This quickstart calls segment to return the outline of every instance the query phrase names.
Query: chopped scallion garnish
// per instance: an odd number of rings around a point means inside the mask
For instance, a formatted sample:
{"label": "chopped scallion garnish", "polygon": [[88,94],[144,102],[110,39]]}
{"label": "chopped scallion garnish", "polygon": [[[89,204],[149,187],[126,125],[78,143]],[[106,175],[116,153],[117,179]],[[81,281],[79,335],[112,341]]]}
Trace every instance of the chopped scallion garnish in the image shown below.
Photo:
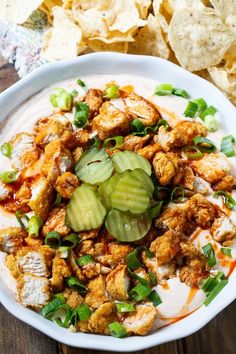
{"label": "chopped scallion garnish", "polygon": [[103,97],[105,98],[112,99],[118,98],[120,97],[119,86],[115,85],[111,86],[109,86],[105,89]]}
{"label": "chopped scallion garnish", "polygon": [[169,188],[162,186],[155,186],[154,193],[155,200],[156,199],[160,201],[168,201],[170,199],[171,191]]}
{"label": "chopped scallion garnish", "polygon": [[140,284],[141,284],[146,287],[149,287],[149,283],[148,280],[143,278],[137,274],[133,272],[129,269],[128,269],[130,276],[134,279]]}
{"label": "chopped scallion garnish", "polygon": [[196,136],[193,140],[194,143],[197,148],[202,152],[211,153],[216,151],[216,147],[212,141],[204,137],[200,136]]}
{"label": "chopped scallion garnish", "polygon": [[189,101],[187,106],[184,112],[184,116],[187,117],[194,118],[198,110],[198,105],[197,103],[193,101]]}
{"label": "chopped scallion garnish", "polygon": [[[20,225],[24,230],[28,230],[28,223],[30,219],[27,215],[20,211],[16,211],[15,214],[17,220]],[[27,223],[26,225],[23,221],[23,219],[25,219]]]}
{"label": "chopped scallion garnish", "polygon": [[52,231],[47,234],[44,243],[45,241],[45,244],[54,249],[56,249],[60,247],[61,245],[61,237],[59,232],[55,231]]}
{"label": "chopped scallion garnish", "polygon": [[143,266],[143,265],[139,259],[138,257],[138,253],[137,250],[135,250],[133,251],[127,255],[126,260],[128,267],[131,271],[132,271]]}
{"label": "chopped scallion garnish", "polygon": [[74,98],[78,95],[78,91],[76,90],[72,90],[72,92],[70,93],[73,98]]}
{"label": "chopped scallion garnish", "polygon": [[217,264],[215,254],[211,243],[210,243],[206,244],[206,245],[202,247],[203,253],[207,260],[208,265],[211,267]]}
{"label": "chopped scallion garnish", "polygon": [[207,115],[206,117],[205,115],[204,122],[207,128],[210,132],[215,132],[217,131],[219,126],[218,121],[214,118],[215,117],[211,115]]}
{"label": "chopped scallion garnish", "polygon": [[82,102],[77,102],[75,106],[75,110],[76,110],[74,117],[73,123],[77,128],[81,128],[85,126],[87,122],[89,114],[89,107],[86,103]]}
{"label": "chopped scallion garnish", "polygon": [[78,79],[77,82],[77,84],[81,86],[82,88],[87,89],[87,87],[85,83],[83,83],[85,82],[80,79]]}
{"label": "chopped scallion garnish", "polygon": [[148,294],[148,299],[152,302],[154,306],[157,306],[161,304],[162,302],[161,298],[160,297],[156,291],[154,290],[153,289],[149,295]]}
{"label": "chopped scallion garnish", "polygon": [[6,156],[6,157],[10,158],[12,153],[12,148],[10,144],[10,143],[7,142],[1,145],[1,151],[2,155]]}
{"label": "chopped scallion garnish", "polygon": [[174,87],[172,84],[163,83],[158,85],[155,88],[154,94],[155,93],[157,95],[162,96],[171,95],[173,91]]}
{"label": "chopped scallion garnish", "polygon": [[175,203],[182,202],[184,200],[185,196],[185,189],[183,187],[179,186],[175,187],[172,191],[170,196],[170,200]]}
{"label": "chopped scallion garnish", "polygon": [[142,123],[140,119],[137,118],[133,120],[130,125],[131,125],[133,131],[137,132],[141,132],[143,131],[145,127],[143,123]]}
{"label": "chopped scallion garnish", "polygon": [[231,195],[224,191],[220,190],[218,191],[217,191],[213,193],[213,197],[215,197],[222,196],[224,199],[224,203],[227,208],[231,210],[236,206],[236,202]]}
{"label": "chopped scallion garnish", "polygon": [[81,321],[86,321],[90,318],[92,313],[88,305],[84,303],[85,304],[82,304],[75,308],[74,311],[76,311],[77,315],[78,315],[78,319]]}
{"label": "chopped scallion garnish", "polygon": [[195,146],[184,146],[182,149],[182,151],[184,154],[188,159],[197,159],[202,157],[203,155],[203,153]]}
{"label": "chopped scallion garnish", "polygon": [[214,115],[217,111],[217,110],[214,106],[210,106],[208,107],[200,113],[199,117],[204,120],[206,116],[214,116]]}
{"label": "chopped scallion garnish", "polygon": [[131,299],[138,302],[143,300],[149,296],[151,292],[151,288],[149,286],[145,286],[141,284],[139,284],[130,290],[129,295]]}
{"label": "chopped scallion garnish", "polygon": [[118,322],[113,322],[108,325],[109,331],[111,335],[112,336],[116,338],[123,338],[127,336],[127,334],[126,330],[124,326]]}
{"label": "chopped scallion garnish", "polygon": [[224,153],[227,157],[231,157],[235,156],[235,151],[233,147],[233,144],[235,144],[235,139],[233,135],[230,135],[223,137],[221,143],[220,151]]}
{"label": "chopped scallion garnish", "polygon": [[106,148],[110,150],[118,149],[123,145],[124,141],[124,137],[122,136],[115,136],[111,138],[108,138],[104,141],[103,146],[103,148]]}
{"label": "chopped scallion garnish", "polygon": [[129,312],[133,312],[135,311],[135,307],[133,303],[117,303],[115,304],[116,306],[117,312],[122,313]]}
{"label": "chopped scallion garnish", "polygon": [[65,278],[65,279],[67,286],[77,291],[82,294],[86,294],[87,292],[87,287],[77,278],[73,276],[72,276]]}
{"label": "chopped scallion garnish", "polygon": [[69,247],[66,246],[62,246],[58,248],[58,251],[60,255],[60,258],[68,258],[69,252]]}
{"label": "chopped scallion garnish", "polygon": [[60,88],[55,88],[50,96],[50,102],[51,102],[53,106],[65,111],[70,111],[72,107],[73,101],[73,96],[64,89]]}
{"label": "chopped scallion garnish", "polygon": [[197,112],[201,112],[205,110],[207,108],[207,104],[205,100],[203,98],[199,98],[192,101],[192,102],[196,103],[198,106]]}
{"label": "chopped scallion garnish", "polygon": [[150,271],[148,274],[150,278],[152,286],[156,286],[157,284],[157,278],[154,272]]}
{"label": "chopped scallion garnish", "polygon": [[231,248],[223,247],[221,249],[221,253],[230,257],[232,257]]}
{"label": "chopped scallion garnish", "polygon": [[204,300],[204,305],[207,306],[210,304],[223,288],[227,285],[228,281],[229,280],[223,280],[221,281],[220,281],[208,295],[206,298],[205,302]]}
{"label": "chopped scallion garnish", "polygon": [[67,304],[63,304],[59,306],[56,309],[50,313],[47,318],[54,322],[58,325],[64,328],[68,328],[70,324],[71,313],[72,313],[70,306]]}
{"label": "chopped scallion garnish", "polygon": [[80,238],[77,234],[73,233],[70,234],[62,239],[62,246],[67,246],[65,247],[73,248],[80,242]]}
{"label": "chopped scallion garnish", "polygon": [[95,137],[93,138],[91,138],[89,142],[89,147],[92,148],[99,147],[100,143],[101,145],[101,140],[100,142],[99,138]]}
{"label": "chopped scallion garnish", "polygon": [[7,171],[0,173],[0,178],[4,183],[9,184],[14,183],[16,181],[17,177],[17,172],[15,171]]}
{"label": "chopped scallion garnish", "polygon": [[51,314],[60,306],[65,303],[65,300],[63,295],[62,294],[58,294],[61,296],[55,296],[55,298],[46,305],[43,308],[41,312],[41,313],[44,317],[49,318],[50,314]]}
{"label": "chopped scallion garnish", "polygon": [[157,201],[154,206],[151,207],[149,212],[152,219],[156,218],[161,212],[162,207],[163,203],[163,201]]}
{"label": "chopped scallion garnish", "polygon": [[174,88],[172,92],[172,94],[178,96],[188,99],[190,96],[186,90],[179,88]]}
{"label": "chopped scallion garnish", "polygon": [[91,254],[87,254],[82,256],[81,256],[77,259],[76,263],[80,266],[82,267],[85,266],[90,263],[94,263],[94,258]]}
{"label": "chopped scallion garnish", "polygon": [[35,215],[31,217],[28,223],[28,232],[30,237],[38,237],[39,235],[39,231],[40,229],[43,225],[43,221],[39,216]]}

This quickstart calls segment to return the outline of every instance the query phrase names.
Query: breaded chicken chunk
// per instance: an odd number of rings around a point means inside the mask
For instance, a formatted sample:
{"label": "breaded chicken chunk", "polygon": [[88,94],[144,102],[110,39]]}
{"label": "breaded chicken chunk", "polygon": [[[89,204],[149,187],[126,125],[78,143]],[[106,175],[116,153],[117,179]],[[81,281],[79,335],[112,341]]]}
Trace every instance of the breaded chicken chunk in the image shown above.
{"label": "breaded chicken chunk", "polygon": [[61,205],[53,209],[52,210],[49,214],[47,219],[42,229],[42,235],[45,236],[51,231],[55,231],[59,232],[62,237],[67,235],[71,232],[70,228],[65,225],[66,206],[62,204]]}
{"label": "breaded chicken chunk", "polygon": [[89,108],[89,119],[91,119],[97,115],[99,114],[99,110],[103,102],[103,93],[101,90],[97,89],[89,89],[86,93],[82,99],[88,106]]}
{"label": "breaded chicken chunk", "polygon": [[54,183],[58,177],[58,176],[67,171],[71,169],[73,164],[71,152],[65,148],[61,141],[60,140],[56,140],[46,145],[45,150],[45,154],[43,162],[41,169],[41,173],[52,183]]}
{"label": "breaded chicken chunk", "polygon": [[19,250],[16,254],[16,263],[18,266],[21,272],[25,273],[29,273],[36,276],[43,276],[48,277],[51,273],[52,257],[53,259],[54,253],[54,252],[50,247],[46,246],[42,246],[37,248],[28,247],[24,247]]}
{"label": "breaded chicken chunk", "polygon": [[231,164],[227,158],[223,153],[219,152],[220,153],[215,153],[205,154],[201,159],[192,161],[191,166],[194,172],[209,183],[215,183],[223,179],[229,172],[231,168]]}
{"label": "breaded chicken chunk", "polygon": [[175,203],[168,205],[168,207],[164,209],[160,215],[155,221],[155,225],[157,229],[159,234],[164,234],[167,230],[171,230],[179,234],[185,233],[188,229],[187,225],[188,221],[187,217],[187,213],[186,211],[188,207],[185,203],[180,205],[178,204],[173,204]]}
{"label": "breaded chicken chunk", "polygon": [[101,304],[91,316],[89,320],[89,330],[95,333],[105,334],[109,334],[109,331],[108,326],[110,323],[118,321],[118,315],[117,317],[115,310],[116,312],[115,304],[112,302],[106,302],[108,303]]}
{"label": "breaded chicken chunk", "polygon": [[164,151],[168,151],[174,148],[192,144],[194,137],[199,136],[207,136],[207,128],[202,124],[198,122],[183,121],[179,123],[175,126],[173,130],[167,131],[163,125],[159,129],[158,134],[154,141],[159,143]]}
{"label": "breaded chicken chunk", "polygon": [[150,247],[150,251],[154,253],[156,257],[158,264],[161,265],[167,263],[169,263],[175,256],[178,252],[180,248],[179,243],[180,243],[180,239],[179,235],[172,231],[168,231],[162,236],[157,237],[157,239],[152,242]]}
{"label": "breaded chicken chunk", "polygon": [[57,255],[56,255],[53,260],[52,267],[52,276],[51,283],[54,290],[58,291],[62,290],[64,278],[71,276],[72,274],[70,266],[67,261],[67,260],[61,258]]}
{"label": "breaded chicken chunk", "polygon": [[221,217],[215,219],[211,227],[210,232],[214,240],[216,240],[218,242],[222,242],[231,240],[236,237],[236,227],[234,223],[228,217],[224,215],[219,216]]}
{"label": "breaded chicken chunk", "polygon": [[97,237],[99,234],[99,229],[91,229],[93,230],[83,231],[82,231],[79,233],[81,240],[93,239]]}
{"label": "breaded chicken chunk", "polygon": [[193,258],[189,257],[188,256],[184,266],[180,268],[179,277],[181,282],[185,282],[186,284],[187,285],[191,287],[195,285],[198,285],[201,280],[208,277],[209,275],[208,266],[207,268],[206,259],[202,256],[200,255]]}
{"label": "breaded chicken chunk", "polygon": [[17,280],[17,286],[19,301],[23,306],[32,308],[38,310],[40,309],[49,302],[51,294],[50,291],[50,281],[46,277],[42,277],[36,276],[26,273],[20,276]]}
{"label": "breaded chicken chunk", "polygon": [[82,267],[82,272],[85,277],[89,279],[92,279],[99,275],[101,272],[101,267],[100,263],[92,262],[90,262]]}
{"label": "breaded chicken chunk", "polygon": [[216,190],[221,190],[230,192],[232,189],[236,187],[236,178],[230,175],[227,175],[213,185],[213,189]]}
{"label": "breaded chicken chunk", "polygon": [[160,184],[164,186],[172,183],[172,184],[176,185],[180,184],[180,182],[183,176],[183,162],[180,157],[177,153],[169,152],[165,153],[163,152],[159,152],[155,154],[155,155],[152,163],[154,168],[155,174]]}
{"label": "breaded chicken chunk", "polygon": [[128,94],[123,98],[124,105],[125,103],[125,108],[127,115],[134,119],[137,118],[146,126],[151,126],[156,124],[160,118],[160,115],[158,111],[154,106],[154,105],[139,95],[133,92],[132,92]]}
{"label": "breaded chicken chunk", "polygon": [[20,171],[28,167],[33,164],[36,160],[38,160],[40,152],[35,143],[34,136],[34,135],[27,133],[19,133],[15,135],[15,137],[9,141],[10,146],[11,144],[12,151],[10,159],[11,160],[11,164],[14,170]]}
{"label": "breaded chicken chunk", "polygon": [[106,293],[105,280],[104,276],[100,275],[99,276],[90,281],[88,285],[88,292],[85,298],[85,303],[89,305],[90,307],[95,308],[99,307],[102,304],[108,301],[109,301],[109,299]]}
{"label": "breaded chicken chunk", "polygon": [[155,144],[148,145],[137,151],[139,155],[140,155],[148,160],[152,160],[153,156],[158,152],[162,150],[162,148],[160,144],[158,143],[153,143]]}
{"label": "breaded chicken chunk", "polygon": [[150,302],[146,302],[148,303],[144,303],[137,305],[136,306],[136,311],[126,316],[123,322],[123,326],[125,327],[128,334],[133,334],[144,335],[148,333],[152,328],[157,315],[157,310],[155,306]]}
{"label": "breaded chicken chunk", "polygon": [[51,184],[47,179],[48,178],[42,177],[41,176],[35,180],[31,186],[31,197],[28,203],[29,207],[40,217],[44,220],[47,218],[49,210],[50,210],[53,200],[54,196],[54,193],[53,188]]}
{"label": "breaded chicken chunk", "polygon": [[127,270],[127,266],[125,265],[119,265],[113,270],[112,270],[106,278],[106,289],[111,297],[115,299],[121,300],[125,300],[129,297],[128,293],[130,282],[130,281]]}
{"label": "breaded chicken chunk", "polygon": [[79,160],[82,155],[83,151],[84,150],[80,147],[78,147],[72,151],[72,153],[73,163],[76,164]]}
{"label": "breaded chicken chunk", "polygon": [[117,108],[110,102],[106,101],[108,102],[104,102],[100,109],[100,114],[98,115],[93,119],[92,124],[93,130],[97,131],[99,139],[103,141],[104,140],[109,137],[119,134],[119,135],[127,133],[127,132],[129,128],[129,120],[126,114]]}
{"label": "breaded chicken chunk", "polygon": [[159,283],[165,283],[167,279],[174,278],[172,277],[176,276],[176,263],[173,261],[169,263],[164,263],[166,264],[159,265],[156,258],[153,258],[143,257],[143,262],[146,267],[147,267],[148,271],[149,271],[153,272],[156,276],[158,284]]}
{"label": "breaded chicken chunk", "polygon": [[73,275],[75,275],[79,280],[84,281],[85,279],[85,277],[82,271],[78,265],[76,261],[78,258],[78,257],[73,250],[70,253],[68,258],[69,264],[71,268]]}
{"label": "breaded chicken chunk", "polygon": [[0,250],[7,253],[15,253],[18,249],[22,247],[24,238],[27,237],[27,232],[20,227],[10,227],[6,228],[0,229]]}
{"label": "breaded chicken chunk", "polygon": [[204,229],[209,228],[214,220],[216,216],[216,211],[212,203],[205,198],[202,194],[196,194],[190,198],[188,202],[188,219],[193,221],[198,226]]}
{"label": "breaded chicken chunk", "polygon": [[80,182],[76,175],[70,172],[66,172],[64,173],[58,177],[55,183],[55,187],[54,187],[56,190],[63,198],[67,198],[67,199],[71,198],[72,195],[74,191],[80,184]]}
{"label": "breaded chicken chunk", "polygon": [[6,265],[10,271],[12,276],[16,279],[21,275],[21,273],[16,262],[16,259],[14,255],[13,254],[9,254],[8,256],[7,254],[5,265],[6,263]]}
{"label": "breaded chicken chunk", "polygon": [[8,184],[3,183],[1,179],[0,180],[0,202],[3,202],[9,200],[13,195],[13,191],[12,187]]}
{"label": "breaded chicken chunk", "polygon": [[80,129],[75,129],[73,133],[76,144],[76,146],[79,146],[80,148],[87,149],[89,147],[90,135],[88,131],[89,130],[78,128]]}
{"label": "breaded chicken chunk", "polygon": [[203,179],[197,176],[194,176],[193,183],[193,190],[195,193],[199,193],[205,195],[209,194],[211,190],[211,188],[208,182],[207,182]]}
{"label": "breaded chicken chunk", "polygon": [[77,307],[81,304],[82,304],[84,300],[82,296],[76,291],[69,288],[66,288],[63,292],[63,294],[67,304],[73,309]]}
{"label": "breaded chicken chunk", "polygon": [[143,137],[130,134],[124,137],[124,142],[122,146],[121,145],[120,150],[124,150],[135,151],[135,152],[143,148],[146,143],[150,140],[150,136],[148,133],[147,135]]}

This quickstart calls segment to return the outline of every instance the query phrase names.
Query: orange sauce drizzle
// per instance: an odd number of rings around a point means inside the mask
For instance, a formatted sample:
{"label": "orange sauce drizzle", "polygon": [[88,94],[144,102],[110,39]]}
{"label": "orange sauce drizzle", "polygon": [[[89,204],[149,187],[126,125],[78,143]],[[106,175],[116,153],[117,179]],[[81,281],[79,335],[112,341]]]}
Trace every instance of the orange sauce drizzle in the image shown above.
{"label": "orange sauce drizzle", "polygon": [[120,87],[120,91],[124,91],[126,93],[130,93],[134,92],[134,87],[131,85],[128,85]]}
{"label": "orange sauce drizzle", "polygon": [[197,292],[200,289],[196,286],[192,286],[189,291],[189,292],[186,302],[183,306],[179,313],[178,317],[186,316],[186,313],[189,313],[189,306],[191,303],[194,297],[196,296]]}
{"label": "orange sauce drizzle", "polygon": [[169,286],[167,282],[166,282],[162,284],[161,285],[164,290],[168,290],[169,288]]}
{"label": "orange sauce drizzle", "polygon": [[173,112],[168,110],[165,108],[161,107],[155,103],[155,105],[152,101],[152,103],[160,112],[161,113],[163,112],[164,113],[175,119],[179,121],[180,118]]}
{"label": "orange sauce drizzle", "polygon": [[190,239],[191,243],[193,241],[198,237],[202,230],[201,228],[197,228],[199,229],[195,230],[193,234],[191,235]]}
{"label": "orange sauce drizzle", "polygon": [[233,272],[236,266],[236,260],[230,262],[232,263],[230,264],[228,274],[226,276],[228,279]]}

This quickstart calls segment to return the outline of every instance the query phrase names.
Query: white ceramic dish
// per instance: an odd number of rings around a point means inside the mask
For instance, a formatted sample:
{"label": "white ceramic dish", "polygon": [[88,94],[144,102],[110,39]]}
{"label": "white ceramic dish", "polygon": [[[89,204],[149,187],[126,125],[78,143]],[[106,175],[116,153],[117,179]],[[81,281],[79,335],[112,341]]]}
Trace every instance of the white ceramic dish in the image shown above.
{"label": "white ceramic dish", "polygon": [[[38,69],[3,92],[0,96],[0,124],[11,111],[29,97],[50,84],[72,77],[78,77],[89,74],[133,74],[152,78],[162,82],[171,82],[174,86],[184,88],[194,97],[204,97],[208,103],[217,106],[223,119],[224,128],[232,134],[236,135],[236,128],[234,120],[236,109],[216,87],[201,78],[186,71],[172,63],[159,58],[112,53],[96,53],[82,56],[78,58],[46,65]],[[87,348],[101,350],[124,351],[128,352],[143,349],[190,335],[201,328],[236,298],[236,271],[234,271],[229,280],[228,284],[211,304],[207,307],[203,306],[193,313],[180,321],[170,325],[143,337],[133,336],[121,340],[107,336],[79,333],[71,333],[67,330],[59,327],[31,310],[25,308],[16,301],[11,291],[4,285],[0,283],[0,301],[7,310],[18,318],[58,341],[74,347]]]}

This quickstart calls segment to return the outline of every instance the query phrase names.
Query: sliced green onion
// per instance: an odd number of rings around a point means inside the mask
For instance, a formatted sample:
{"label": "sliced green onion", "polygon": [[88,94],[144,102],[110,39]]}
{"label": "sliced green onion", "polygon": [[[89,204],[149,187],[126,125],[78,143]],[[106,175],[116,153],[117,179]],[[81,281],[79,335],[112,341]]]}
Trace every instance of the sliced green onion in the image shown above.
{"label": "sliced green onion", "polygon": [[35,215],[31,217],[28,223],[28,232],[30,237],[38,237],[39,235],[39,231],[40,229],[43,225],[43,221],[39,216]]}
{"label": "sliced green onion", "polygon": [[17,177],[17,172],[15,171],[6,171],[0,174],[0,178],[3,182],[7,184],[14,183],[16,181]]}
{"label": "sliced green onion", "polygon": [[71,233],[71,234],[65,237],[63,237],[62,242],[62,246],[66,246],[70,248],[74,248],[80,241],[81,240],[79,236],[77,234],[73,233]]}
{"label": "sliced green onion", "polygon": [[10,144],[10,143],[7,142],[1,145],[1,151],[2,155],[6,156],[6,157],[10,158],[12,153],[12,148]]}
{"label": "sliced green onion", "polygon": [[157,128],[161,127],[162,126],[166,127],[164,128],[167,129],[169,128],[169,126],[168,122],[164,119],[160,119],[157,124]]}
{"label": "sliced green onion", "polygon": [[143,265],[140,261],[138,257],[137,250],[135,250],[133,251],[127,255],[126,260],[128,267],[131,271],[132,271],[138,268],[143,267]]}
{"label": "sliced green onion", "polygon": [[131,125],[132,130],[136,132],[141,132],[143,131],[145,127],[141,120],[137,118],[133,120],[130,125]]}
{"label": "sliced green onion", "polygon": [[105,89],[103,97],[106,98],[113,99],[118,98],[120,97],[119,86],[115,85],[111,86],[109,86]]}
{"label": "sliced green onion", "polygon": [[77,84],[84,88],[87,88],[86,84],[84,83],[85,82],[80,79],[78,79],[77,82]]}
{"label": "sliced green onion", "polygon": [[236,207],[236,202],[231,195],[224,191],[219,190],[219,191],[213,193],[213,197],[223,196],[222,197],[224,198],[224,202],[225,206],[229,209],[234,209],[235,205]]}
{"label": "sliced green onion", "polygon": [[162,302],[161,298],[160,297],[156,291],[154,289],[148,296],[148,298],[151,302],[152,300],[153,305],[156,306],[160,305]]}
{"label": "sliced green onion", "polygon": [[203,153],[195,146],[184,146],[182,149],[182,151],[186,156],[189,159],[197,159],[202,157],[203,155]]}
{"label": "sliced green onion", "polygon": [[232,257],[231,248],[223,247],[221,249],[221,253],[230,257]]}
{"label": "sliced green onion", "polygon": [[110,150],[114,150],[119,148],[123,145],[124,141],[124,137],[122,136],[115,136],[111,138],[108,138],[104,141],[103,146],[103,148],[108,148]]}
{"label": "sliced green onion", "polygon": [[85,126],[87,122],[89,114],[89,107],[86,103],[82,102],[77,102],[75,106],[75,110],[76,110],[74,117],[73,123],[77,128],[81,128]]}
{"label": "sliced green onion", "polygon": [[128,271],[130,275],[133,279],[137,280],[138,283],[146,287],[149,287],[149,283],[148,280],[147,280],[143,278],[137,274],[133,272],[129,269],[128,270]]}
{"label": "sliced green onion", "polygon": [[207,294],[213,290],[218,283],[217,279],[214,277],[208,277],[205,281],[204,279],[203,285],[202,283],[201,289]]}
{"label": "sliced green onion", "polygon": [[55,107],[58,107],[57,98],[58,96],[64,92],[65,92],[65,90],[61,88],[55,88],[54,87],[53,92],[50,96],[50,100],[51,104]]}
{"label": "sliced green onion", "polygon": [[200,112],[204,111],[207,107],[207,105],[206,101],[202,98],[199,98],[192,101],[192,102],[196,103],[198,106],[198,107],[197,111]]}
{"label": "sliced green onion", "polygon": [[218,121],[214,118],[215,117],[211,115],[207,115],[204,119],[204,122],[208,130],[208,131],[212,132],[216,132],[217,131],[219,126]]}
{"label": "sliced green onion", "polygon": [[127,336],[127,334],[126,330],[124,326],[118,322],[113,322],[108,325],[109,331],[111,335],[112,336],[116,338],[123,338]]}
{"label": "sliced green onion", "polygon": [[155,93],[157,95],[162,96],[171,95],[173,91],[174,87],[172,84],[163,83],[158,85],[155,88],[154,94]]}
{"label": "sliced green onion", "polygon": [[184,112],[184,116],[187,117],[194,118],[198,110],[198,105],[197,103],[193,101],[189,101],[187,106]]}
{"label": "sliced green onion", "polygon": [[69,247],[63,246],[62,246],[58,248],[58,251],[60,255],[60,258],[68,258],[69,252]]}
{"label": "sliced green onion", "polygon": [[197,148],[202,152],[211,153],[216,151],[216,147],[212,141],[204,137],[198,136],[196,136],[193,140],[194,143]]}
{"label": "sliced green onion", "polygon": [[50,101],[54,107],[60,108],[61,110],[70,111],[72,107],[73,102],[73,98],[72,95],[65,90],[61,88],[57,88],[55,89],[54,89],[52,94],[50,96]]}
{"label": "sliced green onion", "polygon": [[171,193],[170,198],[171,201],[176,203],[181,202],[184,200],[185,196],[185,189],[183,187],[179,186],[178,186],[174,188]]}
{"label": "sliced green onion", "polygon": [[172,90],[172,94],[178,96],[188,99],[190,96],[186,90],[179,88],[175,88]]}
{"label": "sliced green onion", "polygon": [[55,231],[52,231],[47,234],[44,243],[45,241],[45,244],[54,249],[56,249],[60,247],[61,245],[61,237],[59,232]]}
{"label": "sliced green onion", "polygon": [[154,196],[157,200],[162,201],[166,201],[170,199],[171,191],[169,188],[161,186],[155,186],[154,192]]}
{"label": "sliced green onion", "polygon": [[214,106],[210,106],[208,107],[200,113],[199,117],[204,120],[206,116],[214,116],[214,115],[217,111],[217,110]]}
{"label": "sliced green onion", "polygon": [[147,257],[147,258],[151,259],[155,257],[154,253],[149,250],[150,249],[144,248],[144,251]]}
{"label": "sliced green onion", "polygon": [[92,148],[100,147],[98,146],[101,144],[101,140],[100,142],[99,138],[95,137],[91,139],[90,139],[89,143],[89,147]]}
{"label": "sliced green onion", "polygon": [[67,286],[77,291],[82,294],[86,294],[87,292],[87,287],[77,278],[73,276],[72,276],[65,278],[65,279]]}
{"label": "sliced green onion", "polygon": [[215,254],[211,243],[210,243],[206,244],[206,245],[202,247],[203,253],[207,260],[208,265],[211,267],[217,264]]}
{"label": "sliced green onion", "polygon": [[20,211],[16,211],[15,214],[17,220],[20,225],[24,230],[28,230],[28,224],[27,225],[23,223],[25,222],[22,221],[22,219],[25,219],[27,223],[29,222],[30,218],[27,215]]}
{"label": "sliced green onion", "polygon": [[78,91],[74,89],[75,90],[71,90],[73,91],[69,94],[74,98],[78,95]]}
{"label": "sliced green onion", "polygon": [[157,278],[154,272],[150,271],[148,274],[150,278],[152,285],[152,286],[156,286],[157,284]]}
{"label": "sliced green onion", "polygon": [[149,296],[151,292],[151,288],[149,286],[145,286],[141,284],[139,284],[130,290],[129,295],[131,299],[138,302],[143,300]]}
{"label": "sliced green onion", "polygon": [[57,193],[55,203],[54,201],[55,206],[57,206],[61,204],[62,197],[61,196],[59,193]]}
{"label": "sliced green onion", "polygon": [[74,325],[79,321],[86,321],[90,318],[92,313],[88,305],[84,303],[73,309],[72,314],[70,319],[70,323]]}
{"label": "sliced green onion", "polygon": [[41,311],[41,313],[44,317],[48,318],[50,315],[52,313],[60,306],[65,303],[65,300],[62,294],[59,294],[62,296],[57,296],[51,301],[46,305],[45,305]]}
{"label": "sliced green onion", "polygon": [[76,261],[77,264],[82,267],[90,263],[94,263],[94,257],[90,254],[85,254],[87,255],[80,256]]}
{"label": "sliced green onion", "polygon": [[49,314],[48,318],[54,322],[58,325],[65,328],[68,328],[70,324],[71,313],[72,313],[70,306],[67,304],[63,304],[58,307],[54,311]]}
{"label": "sliced green onion", "polygon": [[129,312],[133,312],[135,311],[135,307],[133,303],[117,303],[115,304],[116,306],[117,312],[122,313]]}
{"label": "sliced green onion", "polygon": [[222,152],[228,157],[232,157],[235,156],[235,151],[233,147],[234,142],[235,144],[235,139],[233,135],[229,135],[222,138],[220,150]]}
{"label": "sliced green onion", "polygon": [[209,294],[204,302],[204,305],[207,306],[210,304],[223,288],[227,285],[228,281],[229,280],[222,280],[222,281],[218,283],[218,284]]}
{"label": "sliced green onion", "polygon": [[157,201],[154,206],[152,206],[149,212],[152,219],[156,218],[159,214],[160,215],[163,203],[163,201]]}

